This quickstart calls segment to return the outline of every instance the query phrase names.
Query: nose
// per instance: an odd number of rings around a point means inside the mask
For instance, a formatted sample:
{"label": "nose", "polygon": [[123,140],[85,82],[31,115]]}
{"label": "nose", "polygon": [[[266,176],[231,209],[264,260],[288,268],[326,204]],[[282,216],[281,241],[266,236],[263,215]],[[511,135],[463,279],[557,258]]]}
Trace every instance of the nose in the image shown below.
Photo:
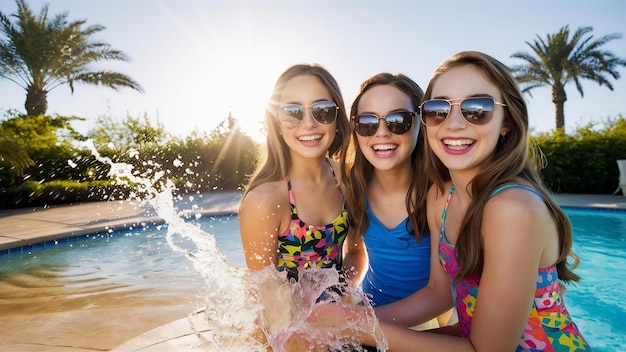
{"label": "nose", "polygon": [[308,108],[304,108],[303,114],[303,118],[301,122],[301,125],[307,126],[309,127],[314,126],[317,122],[315,118],[314,118],[312,114],[312,110],[309,106]]}
{"label": "nose", "polygon": [[385,118],[383,117],[378,117],[378,127],[375,134],[377,136],[387,136],[391,134],[391,133],[387,127]]}
{"label": "nose", "polygon": [[445,124],[449,127],[463,127],[467,126],[467,122],[461,112],[460,104],[456,103],[451,105],[449,116],[445,119],[444,124]]}

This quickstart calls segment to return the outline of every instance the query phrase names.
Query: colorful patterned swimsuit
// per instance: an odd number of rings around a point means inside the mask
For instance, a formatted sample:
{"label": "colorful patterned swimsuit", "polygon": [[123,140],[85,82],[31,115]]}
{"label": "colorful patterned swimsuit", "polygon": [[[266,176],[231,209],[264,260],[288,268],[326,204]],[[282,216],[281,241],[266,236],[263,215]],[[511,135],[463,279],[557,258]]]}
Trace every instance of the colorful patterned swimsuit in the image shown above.
{"label": "colorful patterned swimsuit", "polygon": [[[299,219],[291,184],[288,179],[288,189],[291,208],[291,221],[289,227],[283,234],[278,236],[279,257],[277,265],[279,269],[288,270],[288,277],[297,279],[297,267],[307,268],[311,267],[324,268],[329,268],[334,266],[337,270],[341,270],[342,246],[348,230],[348,216],[345,201],[341,212],[332,223],[319,226],[307,224]],[[338,189],[341,195],[343,200],[343,193]]]}
{"label": "colorful patterned swimsuit", "polygon": [[[541,351],[556,352],[592,351],[591,347],[587,343],[572,320],[562,300],[556,266],[551,266],[547,268],[539,268],[536,284],[535,297],[530,315],[519,343],[516,352],[537,352]],[[473,314],[478,295],[480,276],[475,274],[459,283],[454,280],[459,271],[455,253],[455,246],[447,241],[444,232],[446,215],[450,199],[455,189],[453,185],[447,198],[443,212],[440,230],[439,253],[440,262],[452,282],[455,296],[459,323],[463,337],[469,338]],[[507,188],[523,188],[543,198],[536,190],[522,185],[506,185],[492,192],[492,196]]]}

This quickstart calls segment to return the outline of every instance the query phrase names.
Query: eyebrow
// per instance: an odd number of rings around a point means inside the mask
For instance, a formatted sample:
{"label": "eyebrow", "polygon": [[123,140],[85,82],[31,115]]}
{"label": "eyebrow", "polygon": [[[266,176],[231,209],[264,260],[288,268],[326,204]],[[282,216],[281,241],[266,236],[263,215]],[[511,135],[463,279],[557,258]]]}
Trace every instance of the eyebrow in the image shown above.
{"label": "eyebrow", "polygon": [[478,94],[473,94],[465,97],[455,98],[450,98],[447,96],[442,96],[432,97],[429,99],[453,100],[457,100],[471,98],[482,97],[486,97],[493,98],[495,101],[495,98],[489,94],[485,93],[476,93]]}

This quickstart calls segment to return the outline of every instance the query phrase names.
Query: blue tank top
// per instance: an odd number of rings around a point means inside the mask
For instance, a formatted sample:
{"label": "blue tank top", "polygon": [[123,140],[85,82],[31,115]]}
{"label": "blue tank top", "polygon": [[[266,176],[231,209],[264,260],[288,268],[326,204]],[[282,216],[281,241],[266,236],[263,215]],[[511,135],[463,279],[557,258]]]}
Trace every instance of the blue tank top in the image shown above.
{"label": "blue tank top", "polygon": [[408,296],[426,285],[428,281],[430,272],[430,237],[428,232],[422,235],[419,244],[412,234],[413,230],[408,217],[393,229],[388,229],[379,221],[371,210],[367,198],[365,201],[369,219],[369,225],[363,236],[369,259],[368,270],[362,283],[362,289],[370,298],[373,306],[376,307],[394,302]]}

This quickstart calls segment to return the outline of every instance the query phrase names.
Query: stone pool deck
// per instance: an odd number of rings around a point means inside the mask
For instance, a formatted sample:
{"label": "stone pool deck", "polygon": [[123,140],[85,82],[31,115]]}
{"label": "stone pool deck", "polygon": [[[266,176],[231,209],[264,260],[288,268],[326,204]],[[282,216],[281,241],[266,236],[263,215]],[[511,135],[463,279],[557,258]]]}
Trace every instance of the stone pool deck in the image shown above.
{"label": "stone pool deck", "polygon": [[[5,210],[0,211],[0,255],[8,250],[22,248],[32,245],[65,238],[72,237],[137,226],[143,223],[159,223],[164,221],[157,217],[153,208],[139,202],[127,201],[105,201],[71,205]],[[178,212],[190,212],[211,215],[232,214],[237,211],[242,194],[238,191],[207,193],[193,196],[193,200],[186,196],[173,202]]]}
{"label": "stone pool deck", "polygon": [[[70,237],[136,226],[145,223],[158,223],[164,221],[156,216],[153,208],[134,202],[110,201],[72,205],[0,211],[0,254],[27,249],[34,244]],[[110,351],[115,352],[148,352],[193,351],[198,339],[187,325],[187,319],[179,319],[138,336]],[[194,196],[193,201],[186,197],[174,204],[178,211],[187,211],[208,215],[231,214],[237,211],[242,192],[215,192]],[[555,197],[560,206],[566,207],[597,208],[611,210],[626,210],[626,197],[621,195],[587,195],[559,194]],[[94,347],[93,351],[103,351]],[[0,350],[7,346],[0,345]]]}

